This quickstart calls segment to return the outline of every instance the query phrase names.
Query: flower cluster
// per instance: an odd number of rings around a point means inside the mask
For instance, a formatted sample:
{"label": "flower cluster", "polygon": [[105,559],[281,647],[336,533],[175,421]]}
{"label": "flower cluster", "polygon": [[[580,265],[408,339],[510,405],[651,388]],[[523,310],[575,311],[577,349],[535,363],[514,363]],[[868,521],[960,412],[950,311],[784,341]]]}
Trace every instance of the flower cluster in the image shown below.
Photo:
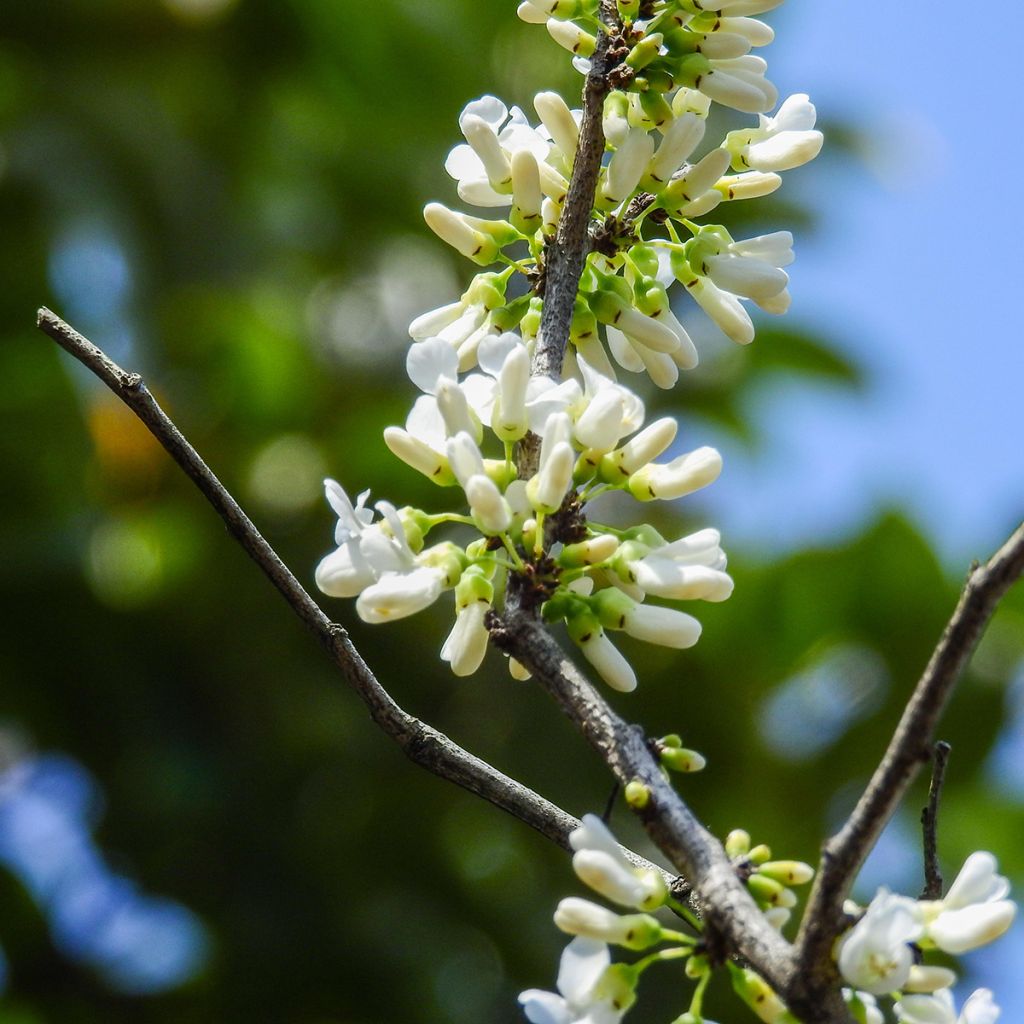
{"label": "flower cluster", "polygon": [[[698,363],[697,349],[671,308],[668,289],[676,280],[729,336],[744,344],[754,337],[746,299],[773,313],[786,310],[793,237],[785,231],[737,241],[720,225],[695,223],[722,203],[769,193],[781,184],[779,172],[813,159],[823,141],[806,96],[790,97],[772,118],[765,115],[778,101],[761,58],[749,52],[772,41],[771,28],[751,16],[776,6],[768,1],[621,0],[608,42],[609,87],[602,112],[606,152],[590,213],[590,243],[574,306],[562,381],[530,375],[544,308],[545,258],[564,208],[581,135],[581,115],[555,93],[541,92],[533,100],[538,122],[490,95],[468,104],[458,121],[465,141],[452,150],[445,164],[463,202],[502,214],[480,218],[431,202],[423,212],[430,228],[482,268],[460,299],[421,315],[410,326],[409,376],[421,392],[403,426],[388,427],[384,442],[397,457],[441,487],[462,489],[458,508],[437,514],[377,501],[375,513],[328,481],[328,497],[338,515],[337,550],[320,562],[316,582],[329,595],[357,598],[357,611],[366,622],[383,622],[417,612],[453,590],[457,620],[440,653],[458,676],[475,673],[486,652],[488,612],[514,592],[519,606],[542,607],[547,622],[561,622],[606,683],[621,691],[633,690],[637,676],[607,634],[618,630],[644,641],[685,649],[698,641],[700,624],[672,602],[726,599],[733,588],[717,531],[708,529],[671,541],[645,523],[622,531],[594,521],[587,503],[607,491],[622,490],[640,502],[681,498],[714,481],[722,464],[715,449],[673,450],[678,425],[668,417],[646,424],[642,399],[618,382],[616,368],[645,373],[661,388]],[[543,24],[584,63],[596,50],[597,0],[529,0],[518,9],[522,19]],[[730,132],[720,146],[701,152],[712,101],[761,116],[758,127]],[[427,543],[431,531],[445,523],[473,526],[476,539]]]}
{"label": "flower cluster", "polygon": [[[576,351],[607,376],[615,377],[615,364],[628,372],[646,372],[657,386],[667,388],[698,361],[697,349],[671,308],[667,289],[677,281],[729,338],[744,345],[754,339],[754,326],[744,300],[777,315],[790,307],[786,267],[793,261],[792,236],[784,231],[737,241],[722,225],[695,223],[721,204],[771,194],[783,183],[779,174],[814,159],[824,139],[815,127],[816,111],[806,95],[790,96],[773,116],[766,116],[779,97],[765,76],[766,62],[749,51],[772,41],[772,29],[749,15],[771,9],[782,0],[715,1],[711,3],[671,2],[620,3],[621,31],[611,44],[619,63],[604,105],[604,134],[609,155],[600,172],[590,224],[594,247],[587,260],[573,317],[571,340]],[[426,222],[444,240],[478,265],[507,264],[535,283],[543,278],[545,241],[554,232],[566,199],[573,162],[579,143],[581,115],[552,92],[535,96],[536,126],[522,110],[488,96],[468,104],[459,120],[465,142],[452,150],[445,165],[465,203],[486,208],[509,208],[507,219],[482,219],[433,203],[425,209]],[[414,339],[438,329],[458,348],[463,369],[472,367],[476,343],[488,331],[518,328],[528,343],[536,337],[542,301],[528,296],[506,297],[507,275],[480,274],[459,302],[436,310],[412,324]],[[588,57],[594,52],[597,2],[529,0],[518,8],[521,19],[546,24],[553,38],[574,53]],[[758,127],[729,132],[718,147],[704,147],[706,124],[713,101],[760,117]]]}
{"label": "flower cluster", "polygon": [[[461,511],[435,514],[378,501],[379,519],[366,507],[364,494],[354,506],[339,484],[329,480],[326,494],[337,515],[336,550],[321,561],[316,576],[320,589],[335,597],[358,597],[356,609],[364,621],[376,623],[408,616],[430,605],[445,591],[455,591],[456,621],[440,655],[458,675],[470,675],[480,666],[487,647],[486,614],[511,586],[526,587],[522,598],[543,605],[547,621],[564,621],[573,640],[610,686],[626,692],[637,686],[634,671],[608,637],[608,631],[622,631],[638,639],[675,648],[691,647],[701,634],[698,620],[677,608],[645,601],[725,600],[733,590],[716,530],[705,530],[670,542],[647,524],[621,531],[589,520],[584,509],[591,498],[609,491],[624,491],[640,502],[683,497],[715,480],[722,464],[717,451],[705,447],[661,461],[676,440],[677,422],[664,417],[646,425],[643,401],[579,358],[578,375],[557,384],[544,376],[531,378],[528,348],[520,335],[508,332],[481,337],[476,350],[478,371],[460,378],[458,353],[448,340],[434,335],[410,348],[408,374],[421,391],[403,427],[388,427],[384,439],[392,453],[441,487],[461,490]],[[536,470],[524,480],[513,461],[513,446],[530,432],[541,440]],[[427,544],[430,532],[444,524],[472,525],[478,539],[461,545],[449,540]]]}
{"label": "flower cluster", "polygon": [[[630,912],[618,913],[585,899],[571,897],[560,901],[553,918],[557,927],[574,938],[563,954],[556,993],[528,989],[519,998],[532,1024],[618,1023],[637,1000],[636,990],[645,970],[657,963],[684,959],[686,976],[696,982],[690,1007],[674,1024],[713,1024],[700,1014],[704,995],[713,973],[701,946],[702,924],[689,907],[673,898],[662,871],[648,866],[638,867],[621,848],[605,824],[592,814],[570,835],[574,870],[579,879],[609,902]],[[772,861],[767,846],[751,847],[749,834],[735,830],[725,842],[740,877],[745,877],[752,893],[774,924],[781,928],[789,914],[788,886],[809,881],[814,876],[810,866],[794,861]],[[774,1024],[789,1020],[785,1006],[754,971],[729,964],[733,989],[762,1020]],[[653,914],[661,908],[670,908],[691,927],[685,933],[666,928]],[[637,962],[611,964],[609,945],[647,954]],[[658,743],[668,749],[680,749],[678,745]]]}
{"label": "flower cluster", "polygon": [[[880,1024],[884,1019],[873,997],[894,994],[896,1019],[903,1024],[992,1024],[1000,1014],[990,992],[981,989],[968,999],[958,1017],[950,989],[957,977],[949,968],[920,963],[920,952],[934,949],[955,956],[991,943],[1005,933],[1016,915],[1016,904],[1008,898],[1009,881],[997,873],[997,862],[989,852],[976,852],[969,857],[945,897],[938,900],[914,900],[881,889],[851,930],[843,937],[836,951],[841,976],[854,988],[850,998],[863,1006],[866,1024]],[[861,912],[856,906],[850,905],[848,911]]]}

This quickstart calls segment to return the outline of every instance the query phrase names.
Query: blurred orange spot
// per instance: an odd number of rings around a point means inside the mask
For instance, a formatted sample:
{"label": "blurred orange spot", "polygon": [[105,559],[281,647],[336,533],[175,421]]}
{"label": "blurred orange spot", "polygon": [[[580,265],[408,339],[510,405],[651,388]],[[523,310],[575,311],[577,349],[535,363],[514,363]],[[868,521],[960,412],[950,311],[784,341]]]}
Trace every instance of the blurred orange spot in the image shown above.
{"label": "blurred orange spot", "polygon": [[92,401],[87,416],[88,428],[95,447],[97,463],[104,474],[116,477],[131,477],[137,485],[146,486],[154,482],[162,471],[166,455],[160,445],[132,412],[111,395],[100,393]]}

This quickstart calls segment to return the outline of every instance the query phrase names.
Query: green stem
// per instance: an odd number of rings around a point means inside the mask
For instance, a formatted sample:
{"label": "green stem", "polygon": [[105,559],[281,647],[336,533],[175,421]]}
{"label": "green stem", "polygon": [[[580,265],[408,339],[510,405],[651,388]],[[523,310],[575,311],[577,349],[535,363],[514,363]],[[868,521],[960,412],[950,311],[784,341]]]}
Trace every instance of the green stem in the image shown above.
{"label": "green stem", "polygon": [[682,917],[699,933],[703,933],[703,923],[689,907],[682,903],[671,898],[667,901],[667,905]]}

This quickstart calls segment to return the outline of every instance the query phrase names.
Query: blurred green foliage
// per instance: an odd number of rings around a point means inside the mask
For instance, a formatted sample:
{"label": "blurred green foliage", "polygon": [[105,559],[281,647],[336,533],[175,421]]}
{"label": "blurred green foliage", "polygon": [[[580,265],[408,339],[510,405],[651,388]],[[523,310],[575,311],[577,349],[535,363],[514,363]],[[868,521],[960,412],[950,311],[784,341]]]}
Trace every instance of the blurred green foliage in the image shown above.
{"label": "blurred green foliage", "polygon": [[[516,991],[551,984],[561,939],[549,919],[557,898],[579,890],[564,856],[516,822],[410,766],[371,726],[315,646],[187,483],[132,419],[31,327],[36,305],[49,304],[146,380],[303,581],[329,546],[333,521],[319,494],[322,475],[430,509],[437,494],[384,452],[380,429],[405,417],[404,325],[413,314],[454,298],[466,274],[422,228],[423,202],[455,195],[441,166],[464,102],[489,90],[525,105],[538,87],[578,88],[555,46],[515,19],[509,3],[300,0],[7,0],[0,28],[0,470],[4,479],[2,721],[41,749],[68,751],[99,778],[108,802],[98,840],[125,872],[201,914],[215,942],[208,970],[181,991],[141,1000],[117,994],[55,952],[38,911],[10,877],[0,877],[0,937],[11,967],[0,1023],[279,1021],[294,1024],[518,1020]],[[818,841],[852,802],[954,602],[957,586],[898,512],[885,511],[861,538],[771,562],[732,547],[735,599],[702,611],[706,637],[685,656],[640,646],[641,690],[615,702],[656,734],[678,731],[710,760],[706,773],[680,782],[701,816],[719,833],[741,825],[784,855],[813,859]],[[341,601],[330,606],[394,696],[472,750],[577,813],[603,808],[611,789],[605,773],[537,689],[510,681],[497,655],[469,682],[451,679],[435,656],[448,627],[446,606],[391,627],[366,628]],[[948,868],[977,846],[998,849],[1011,872],[1024,872],[1021,804],[993,787],[985,769],[1021,646],[1022,594],[1003,610],[942,731],[955,748],[941,838]],[[853,389],[863,375],[793,320],[763,329],[750,351],[719,349],[676,395],[649,395],[652,405],[723,425],[755,444],[745,398],[781,375]],[[658,513],[669,531],[703,525],[698,501]],[[811,222],[807,211],[779,203],[757,214],[774,227]],[[809,750],[805,734],[836,703],[846,710]],[[777,705],[765,704],[796,676],[811,680]],[[917,860],[904,849],[901,869],[916,886]],[[865,671],[842,680],[850,655]],[[643,846],[620,810],[621,832]],[[911,836],[918,800],[905,811]]]}

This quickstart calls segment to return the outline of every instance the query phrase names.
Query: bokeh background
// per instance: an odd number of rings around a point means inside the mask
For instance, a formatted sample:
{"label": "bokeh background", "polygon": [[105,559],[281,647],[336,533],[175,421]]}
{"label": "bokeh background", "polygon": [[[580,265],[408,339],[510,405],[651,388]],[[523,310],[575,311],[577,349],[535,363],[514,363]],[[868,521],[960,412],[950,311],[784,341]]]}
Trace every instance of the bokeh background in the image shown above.
{"label": "bokeh background", "polygon": [[[311,641],[187,483],[126,412],[32,327],[37,305],[49,305],[138,371],[303,580],[328,548],[333,524],[320,494],[324,474],[397,501],[436,507],[440,495],[385,453],[380,430],[405,418],[404,327],[413,315],[454,298],[469,275],[422,226],[423,202],[455,198],[442,167],[463,103],[488,91],[525,106],[538,88],[579,86],[554,43],[514,18],[514,2],[376,0],[0,0],[0,564],[3,574],[0,700],[0,1023],[281,1021],[290,1024],[517,1021],[516,991],[552,983],[562,939],[549,921],[556,899],[579,890],[564,856],[519,824],[411,766],[378,734]],[[643,686],[615,702],[656,734],[678,730],[711,761],[704,775],[683,780],[686,797],[718,832],[742,825],[781,854],[806,858],[851,805],[942,625],[969,559],[988,555],[1024,508],[1018,345],[1021,206],[1012,186],[1015,46],[1024,14],[1009,7],[976,50],[933,4],[906,3],[874,23],[834,5],[795,0],[770,17],[782,32],[769,54],[782,92],[810,90],[829,132],[830,149],[772,200],[733,215],[737,232],[795,229],[794,312],[763,327],[750,350],[730,348],[684,306],[705,358],[678,393],[649,396],[651,408],[680,411],[688,445],[719,444],[728,470],[709,494],[657,512],[666,531],[721,525],[738,585],[734,599],[704,611],[705,639],[685,657],[636,646]],[[437,662],[448,607],[387,628],[361,625],[346,602],[329,607],[401,703],[577,814],[605,806],[607,775],[535,688],[511,682],[497,657],[472,681],[454,681]],[[947,874],[974,848],[996,849],[1009,873],[1024,881],[1024,591],[1001,610],[941,731],[955,746],[940,835]],[[866,870],[861,886],[919,890],[918,789]],[[970,984],[993,984],[1010,1020],[1024,1019],[1021,933],[967,960]],[[665,975],[665,1020],[686,1005]],[[621,833],[642,843],[618,811]]]}

